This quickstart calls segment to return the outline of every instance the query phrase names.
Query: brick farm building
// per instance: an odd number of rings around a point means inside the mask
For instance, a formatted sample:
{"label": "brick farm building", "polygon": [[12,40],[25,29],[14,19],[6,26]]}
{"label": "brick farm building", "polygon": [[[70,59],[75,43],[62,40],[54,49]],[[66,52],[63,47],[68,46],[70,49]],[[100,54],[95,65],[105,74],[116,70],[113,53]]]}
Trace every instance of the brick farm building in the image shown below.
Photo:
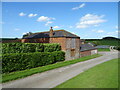
{"label": "brick farm building", "polygon": [[63,50],[66,54],[65,55],[65,59],[68,60],[76,59],[81,57],[90,55],[95,54],[97,53],[97,49],[96,49],[92,46],[88,44],[82,44],[79,36],[76,35],[64,30],[54,30],[53,31],[52,26],[49,31],[45,32],[43,32],[33,33],[29,35],[22,38],[21,42],[26,43],[59,43],[61,46],[62,52]]}
{"label": "brick farm building", "polygon": [[97,49],[95,47],[88,43],[89,44],[82,42],[84,41],[80,39],[80,37],[65,30],[54,30],[53,31],[52,26],[49,31],[43,32],[34,33],[30,33],[26,35],[23,35],[25,36],[21,39],[11,40],[3,40],[2,43],[20,42],[25,43],[59,43],[61,46],[62,52],[63,50],[66,54],[65,55],[65,59],[68,60],[76,59],[82,57],[90,55],[95,54],[97,53]]}

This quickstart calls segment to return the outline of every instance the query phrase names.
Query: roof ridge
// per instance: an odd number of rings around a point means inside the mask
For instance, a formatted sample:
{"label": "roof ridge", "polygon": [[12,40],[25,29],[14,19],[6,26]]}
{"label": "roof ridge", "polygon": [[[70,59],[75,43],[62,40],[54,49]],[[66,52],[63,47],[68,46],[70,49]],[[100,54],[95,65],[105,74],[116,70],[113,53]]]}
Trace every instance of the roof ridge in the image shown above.
{"label": "roof ridge", "polygon": [[[53,32],[56,31],[66,31],[62,29],[60,30],[53,30]],[[42,32],[37,32],[40,33],[51,32],[49,31],[46,31]]]}
{"label": "roof ridge", "polygon": [[[51,31],[43,31],[45,32],[39,32],[33,33],[30,35],[25,37],[28,37],[35,34],[44,33],[49,33]],[[53,30],[53,32],[56,31],[66,31],[62,29],[60,30]]]}
{"label": "roof ridge", "polygon": [[[61,29],[61,30],[53,30],[53,34],[54,32],[57,33],[57,31],[59,35],[59,32],[59,31],[62,31],[60,33],[62,33],[62,37],[63,36],[66,37],[80,37],[70,32],[63,29]],[[44,34],[44,33],[49,36],[49,32],[51,31],[43,31],[45,32],[40,32],[32,33],[32,34],[25,37],[25,38],[29,38],[30,36],[40,34]],[[61,37],[61,34],[60,36],[58,35],[60,37]]]}
{"label": "roof ridge", "polygon": [[66,32],[76,36],[78,37],[80,37],[68,31],[64,30]]}

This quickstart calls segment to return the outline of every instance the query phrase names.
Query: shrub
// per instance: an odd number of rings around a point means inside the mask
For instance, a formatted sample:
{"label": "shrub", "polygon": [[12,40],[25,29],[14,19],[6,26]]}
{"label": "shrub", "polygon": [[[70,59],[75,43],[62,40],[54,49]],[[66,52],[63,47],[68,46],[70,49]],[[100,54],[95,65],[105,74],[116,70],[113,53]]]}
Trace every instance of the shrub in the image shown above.
{"label": "shrub", "polygon": [[5,73],[16,71],[19,71],[27,69],[34,68],[39,66],[43,66],[54,63],[60,61],[64,61],[65,59],[65,53],[62,51],[57,51],[53,52],[43,52],[27,53],[20,53],[4,54],[2,56],[2,72]]}
{"label": "shrub", "polygon": [[[55,56],[55,62],[62,61],[66,60],[65,59],[65,53],[61,53],[61,52],[56,51],[54,52],[53,52]],[[56,54],[56,52],[57,52],[57,53]]]}
{"label": "shrub", "polygon": [[59,51],[61,50],[61,48],[59,44],[53,44],[55,43],[51,44],[44,44],[44,52],[48,52]]}
{"label": "shrub", "polygon": [[24,53],[39,52],[47,52],[60,51],[61,49],[60,45],[58,44],[51,44],[47,43],[49,44],[35,43],[3,43],[2,46],[2,52],[3,54],[12,53]]}

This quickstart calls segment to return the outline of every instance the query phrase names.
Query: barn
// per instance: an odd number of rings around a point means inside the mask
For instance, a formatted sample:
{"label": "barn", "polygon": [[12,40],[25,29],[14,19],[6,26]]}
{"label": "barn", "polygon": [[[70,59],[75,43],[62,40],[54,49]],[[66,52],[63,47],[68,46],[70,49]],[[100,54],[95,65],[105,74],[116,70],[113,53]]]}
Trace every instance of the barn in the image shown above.
{"label": "barn", "polygon": [[61,46],[62,52],[63,50],[66,54],[65,53],[65,58],[66,60],[70,60],[80,58],[80,52],[79,54],[80,50],[80,37],[69,32],[65,30],[54,30],[53,31],[52,26],[49,31],[45,32],[40,32],[31,34],[25,37],[24,36],[21,42],[26,43],[59,43]]}
{"label": "barn", "polygon": [[65,53],[65,59],[67,60],[71,60],[76,59],[81,57],[90,55],[98,53],[97,52],[97,48],[96,50],[93,46],[86,44],[82,44],[82,40],[80,40],[80,37],[65,30],[53,30],[52,26],[49,31],[43,32],[34,33],[30,33],[22,38],[21,41],[23,43],[59,43],[61,46],[62,51],[66,52]]}
{"label": "barn", "polygon": [[90,44],[88,43],[84,43],[86,44],[81,44],[80,49],[80,57],[82,57],[92,55],[97,53],[97,49]]}

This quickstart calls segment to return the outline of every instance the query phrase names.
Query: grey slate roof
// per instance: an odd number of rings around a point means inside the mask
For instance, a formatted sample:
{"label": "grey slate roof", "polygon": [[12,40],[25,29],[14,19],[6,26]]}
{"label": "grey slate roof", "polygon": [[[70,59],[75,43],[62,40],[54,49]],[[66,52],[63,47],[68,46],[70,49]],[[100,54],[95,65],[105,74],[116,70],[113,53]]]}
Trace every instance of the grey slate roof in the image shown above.
{"label": "grey slate roof", "polygon": [[93,46],[95,46],[97,45],[91,42],[87,43]]}
{"label": "grey slate roof", "polygon": [[109,48],[111,46],[107,45],[99,45],[94,48]]}
{"label": "grey slate roof", "polygon": [[[80,36],[78,36],[64,30],[54,30],[53,32],[53,36],[51,37],[72,37],[76,38]],[[28,39],[37,38],[49,38],[50,36],[49,35],[49,31],[45,32],[34,33],[31,35],[24,37],[24,39]]]}
{"label": "grey slate roof", "polygon": [[89,44],[82,44],[80,47],[80,51],[83,51],[96,49],[96,48]]}

